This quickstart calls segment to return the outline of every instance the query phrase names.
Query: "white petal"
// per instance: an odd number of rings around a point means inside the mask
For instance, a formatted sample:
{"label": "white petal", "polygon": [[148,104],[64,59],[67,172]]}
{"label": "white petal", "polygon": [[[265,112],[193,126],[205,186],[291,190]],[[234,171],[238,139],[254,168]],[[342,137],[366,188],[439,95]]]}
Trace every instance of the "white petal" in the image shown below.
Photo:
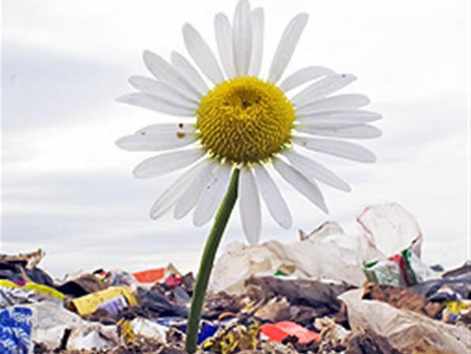
{"label": "white petal", "polygon": [[148,150],[153,151],[179,147],[184,146],[196,141],[197,137],[195,133],[196,129],[195,124],[185,123],[166,123],[162,124],[155,124],[139,129],[135,134],[121,138],[115,143],[120,147],[126,150],[133,151],[144,151]]}
{"label": "white petal", "polygon": [[286,92],[304,84],[308,82],[324,76],[332,75],[336,72],[328,68],[320,66],[310,66],[301,69],[295,72],[282,81],[279,86],[282,90]]}
{"label": "white petal", "polygon": [[227,189],[232,168],[227,165],[220,165],[212,172],[212,176],[201,194],[193,216],[193,222],[195,226],[201,226],[210,221],[222,201]]}
{"label": "white petal", "polygon": [[351,190],[350,186],[344,181],[339,177],[331,171],[320,164],[296,152],[296,151],[291,150],[283,153],[283,155],[288,159],[291,164],[305,175],[309,177],[314,178],[321,182],[343,191],[350,192]]}
{"label": "white petal", "polygon": [[120,102],[152,110],[177,116],[194,116],[196,110],[175,105],[168,101],[143,93],[133,93],[125,95],[118,98],[117,101]]}
{"label": "white petal", "polygon": [[283,33],[274,56],[269,73],[268,81],[275,83],[280,79],[292,56],[302,33],[308,21],[308,14],[302,13],[294,17],[287,26]]}
{"label": "white petal", "polygon": [[288,207],[284,199],[275,183],[266,170],[262,165],[255,166],[255,174],[258,186],[262,197],[273,219],[283,228],[288,229],[292,226],[292,217]]}
{"label": "white petal", "polygon": [[198,94],[190,84],[177,72],[173,66],[160,56],[150,51],[144,51],[143,56],[144,62],[147,67],[152,74],[159,80],[167,83],[177,90],[183,95],[189,98],[189,99],[198,100]]}
{"label": "white petal", "polygon": [[173,65],[180,75],[186,79],[186,80],[200,96],[204,95],[210,90],[204,80],[194,66],[183,56],[177,52],[173,51],[171,55],[171,60]]}
{"label": "white petal", "polygon": [[164,133],[168,133],[177,132],[184,133],[188,135],[193,135],[196,131],[196,127],[194,123],[161,123],[159,124],[155,124],[147,126],[138,130],[135,134],[148,135],[158,135]]}
{"label": "white petal", "polygon": [[165,214],[168,210],[172,208],[188,186],[192,183],[193,179],[200,173],[201,169],[207,164],[206,160],[196,165],[186,172],[175,181],[156,201],[152,206],[150,214],[151,218],[156,219],[160,217]]}
{"label": "white petal", "polygon": [[129,83],[136,89],[142,92],[159,98],[170,102],[177,106],[195,110],[198,106],[198,100],[190,99],[182,94],[177,90],[170,85],[164,82],[157,81],[146,77],[140,76],[133,76],[129,78]]}
{"label": "white petal", "polygon": [[361,110],[331,110],[327,111],[321,111],[309,114],[297,114],[296,120],[300,122],[306,123],[310,121],[314,121],[328,119],[328,120],[337,121],[364,123],[376,121],[383,117],[379,114],[375,112]]}
{"label": "white petal", "polygon": [[259,242],[261,233],[261,210],[258,190],[255,178],[250,168],[242,168],[240,172],[239,187],[239,194],[240,196],[239,205],[242,227],[249,244],[256,244]]}
{"label": "white petal", "polygon": [[158,151],[179,148],[190,144],[196,141],[196,136],[192,134],[181,133],[176,130],[173,132],[163,132],[159,134],[150,135],[144,134],[135,134],[123,137],[116,141],[116,145],[125,150],[130,151]]}
{"label": "white petal", "polygon": [[208,183],[211,177],[211,173],[215,167],[215,163],[209,160],[205,160],[205,165],[187,188],[178,200],[175,206],[174,215],[175,219],[180,219],[186,216],[190,211],[194,209],[204,189]]}
{"label": "white petal", "polygon": [[217,84],[225,80],[222,73],[216,58],[209,46],[196,29],[189,24],[184,24],[183,31],[184,41],[188,52],[202,72],[215,84]]}
{"label": "white petal", "polygon": [[290,165],[278,158],[273,158],[273,165],[276,171],[290,184],[300,193],[326,213],[329,213],[323,197],[320,190],[315,182],[310,180],[299,171]]}
{"label": "white petal", "polygon": [[295,129],[302,132],[305,128],[307,132],[325,129],[341,129],[361,125],[361,123],[341,121],[327,119],[317,120],[301,121],[295,125]]}
{"label": "white petal", "polygon": [[167,174],[190,165],[205,155],[204,151],[200,148],[170,152],[149,158],[140,163],[133,171],[135,177],[142,178],[156,177]]}
{"label": "white petal", "polygon": [[298,114],[309,114],[320,111],[324,110],[341,109],[352,109],[361,107],[369,104],[370,100],[366,96],[359,94],[343,94],[324,98],[306,105],[296,110]]}
{"label": "white petal", "polygon": [[338,127],[322,128],[311,125],[304,125],[296,126],[295,130],[305,133],[313,135],[322,136],[343,138],[350,139],[371,139],[376,138],[382,135],[382,131],[374,126],[364,124],[351,126],[345,125],[342,127]]}
{"label": "white petal", "polygon": [[262,8],[256,8],[251,12],[252,34],[252,49],[249,69],[248,74],[252,76],[259,76],[261,67],[263,55],[264,37],[264,12]]}
{"label": "white petal", "polygon": [[375,155],[367,149],[359,145],[352,143],[343,141],[327,139],[319,139],[300,137],[293,137],[293,142],[303,147],[311,150],[336,156],[356,161],[369,163],[377,161]]}
{"label": "white petal", "polygon": [[236,73],[234,61],[233,41],[232,32],[232,28],[229,20],[225,14],[220,13],[215,16],[214,24],[215,28],[215,35],[219,53],[220,58],[224,69],[228,78],[236,77]]}
{"label": "white petal", "polygon": [[143,53],[143,60],[148,70],[160,81],[169,81],[169,77],[166,71],[167,66],[170,66],[160,56],[150,51],[146,50]]}
{"label": "white petal", "polygon": [[313,83],[293,97],[291,100],[298,108],[315,101],[322,97],[324,97],[346,86],[350,83],[356,80],[355,76],[351,74],[334,74]]}
{"label": "white petal", "polygon": [[247,75],[250,63],[252,47],[252,35],[250,13],[250,6],[248,0],[240,0],[236,7],[233,24],[233,37],[234,59],[236,71],[237,75],[242,76]]}

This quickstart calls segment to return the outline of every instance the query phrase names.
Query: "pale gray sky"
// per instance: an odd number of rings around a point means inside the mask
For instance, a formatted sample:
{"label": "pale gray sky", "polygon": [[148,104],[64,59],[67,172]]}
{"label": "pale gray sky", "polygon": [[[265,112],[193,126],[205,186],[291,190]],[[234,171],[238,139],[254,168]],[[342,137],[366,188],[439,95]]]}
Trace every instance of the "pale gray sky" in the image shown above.
{"label": "pale gray sky", "polygon": [[[193,228],[190,218],[175,222],[170,216],[157,222],[148,219],[149,206],[175,176],[152,180],[136,180],[131,175],[132,168],[150,154],[124,152],[114,145],[115,140],[148,124],[167,119],[154,113],[116,103],[115,98],[130,91],[126,78],[134,74],[146,74],[140,55],[145,48],[167,57],[173,49],[184,52],[180,26],[189,21],[202,32],[214,48],[213,15],[220,11],[232,14],[236,1],[119,1],[3,0],[2,62],[2,252],[28,251],[41,246],[48,253],[43,265],[55,274],[96,267],[121,267],[131,269],[162,265],[171,260],[183,269],[194,268],[209,227]],[[265,73],[284,25],[298,12],[310,12],[310,20],[287,72],[308,65],[325,65],[337,71],[354,73],[359,80],[344,91],[366,93],[373,102],[369,109],[381,112],[386,118],[377,125],[385,132],[383,137],[365,144],[378,154],[376,165],[362,165],[328,157],[321,159],[353,185],[353,192],[346,194],[323,187],[331,213],[328,218],[288,187],[284,186],[297,228],[312,229],[327,219],[341,221],[350,232],[354,232],[353,221],[365,205],[396,200],[417,217],[425,235],[424,256],[427,261],[451,266],[462,263],[470,252],[467,240],[467,139],[467,81],[469,74],[469,22],[466,0],[388,0],[271,1],[253,0],[252,6],[265,6],[266,26]],[[296,236],[296,228],[288,231],[277,228],[265,212],[263,239],[293,240]],[[239,216],[235,213],[226,240],[241,239]]]}

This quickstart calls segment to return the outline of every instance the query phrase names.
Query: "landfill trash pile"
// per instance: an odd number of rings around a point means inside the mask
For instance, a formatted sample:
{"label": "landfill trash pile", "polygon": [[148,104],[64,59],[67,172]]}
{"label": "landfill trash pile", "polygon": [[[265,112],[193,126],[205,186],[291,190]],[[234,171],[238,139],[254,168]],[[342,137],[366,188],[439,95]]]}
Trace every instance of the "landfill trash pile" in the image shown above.
{"label": "landfill trash pile", "polygon": [[[471,263],[446,271],[438,266],[428,267],[421,259],[421,246],[424,238],[414,218],[397,203],[367,207],[357,219],[362,231],[358,236],[346,235],[338,224],[327,222],[308,234],[301,231],[299,240],[285,244],[273,241],[254,246],[230,245],[217,261],[206,300],[198,341],[200,353],[244,353],[399,354],[435,353],[458,354],[471,353]],[[124,270],[97,270],[67,277],[62,281],[55,280],[38,266],[45,254],[40,250],[32,253],[16,255],[0,255],[0,354],[50,353],[145,353],[184,354],[186,322],[194,284],[193,273],[181,274],[174,265],[131,273]]]}

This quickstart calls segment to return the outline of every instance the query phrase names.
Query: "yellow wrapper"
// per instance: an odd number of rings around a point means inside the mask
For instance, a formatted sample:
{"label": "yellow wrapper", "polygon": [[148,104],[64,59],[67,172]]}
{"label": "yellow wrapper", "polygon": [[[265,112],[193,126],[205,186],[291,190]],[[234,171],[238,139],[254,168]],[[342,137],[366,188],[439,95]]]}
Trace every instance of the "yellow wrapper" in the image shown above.
{"label": "yellow wrapper", "polygon": [[91,314],[95,312],[100,305],[119,296],[123,296],[127,301],[130,306],[135,306],[138,304],[137,300],[135,296],[132,292],[130,288],[122,286],[123,287],[111,287],[104,290],[83,296],[72,301],[73,306],[74,306],[79,314],[83,316]]}

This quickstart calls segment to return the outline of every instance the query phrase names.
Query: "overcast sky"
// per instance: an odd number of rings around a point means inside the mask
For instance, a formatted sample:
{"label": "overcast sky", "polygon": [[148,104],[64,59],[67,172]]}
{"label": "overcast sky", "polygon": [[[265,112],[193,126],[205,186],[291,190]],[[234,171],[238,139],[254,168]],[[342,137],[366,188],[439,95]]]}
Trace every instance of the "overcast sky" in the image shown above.
{"label": "overcast sky", "polygon": [[[209,227],[195,229],[190,218],[175,222],[170,216],[157,222],[148,219],[148,211],[154,200],[176,175],[154,180],[135,180],[131,174],[132,168],[150,154],[124,152],[114,145],[115,140],[146,125],[165,120],[161,115],[115,102],[114,98],[131,91],[126,79],[133,74],[146,74],[141,58],[143,49],[151,49],[167,58],[173,49],[184,52],[181,26],[189,21],[202,32],[214,48],[213,15],[220,11],[232,14],[236,1],[119,1],[3,0],[2,74],[2,220],[1,251],[6,252],[25,252],[41,247],[48,253],[43,266],[56,275],[81,269],[120,267],[135,270],[173,262],[182,269],[194,268]],[[385,132],[383,137],[365,144],[378,154],[378,164],[364,165],[324,156],[321,160],[352,184],[353,191],[347,194],[323,187],[331,214],[325,216],[285,184],[289,204],[293,211],[295,228],[289,231],[279,229],[264,211],[263,239],[294,240],[297,227],[309,231],[328,219],[338,221],[351,233],[356,232],[353,221],[366,205],[397,201],[416,216],[425,236],[424,255],[426,261],[452,266],[461,264],[471,254],[467,240],[467,143],[467,81],[470,58],[465,44],[470,43],[467,0],[378,1],[320,0],[253,1],[252,6],[264,6],[266,19],[265,74],[284,25],[298,12],[310,12],[310,21],[287,71],[309,65],[325,65],[337,71],[354,73],[359,79],[344,92],[366,93],[373,103],[367,108],[382,113],[385,119],[377,124]],[[232,218],[226,240],[242,239],[238,214]]]}

